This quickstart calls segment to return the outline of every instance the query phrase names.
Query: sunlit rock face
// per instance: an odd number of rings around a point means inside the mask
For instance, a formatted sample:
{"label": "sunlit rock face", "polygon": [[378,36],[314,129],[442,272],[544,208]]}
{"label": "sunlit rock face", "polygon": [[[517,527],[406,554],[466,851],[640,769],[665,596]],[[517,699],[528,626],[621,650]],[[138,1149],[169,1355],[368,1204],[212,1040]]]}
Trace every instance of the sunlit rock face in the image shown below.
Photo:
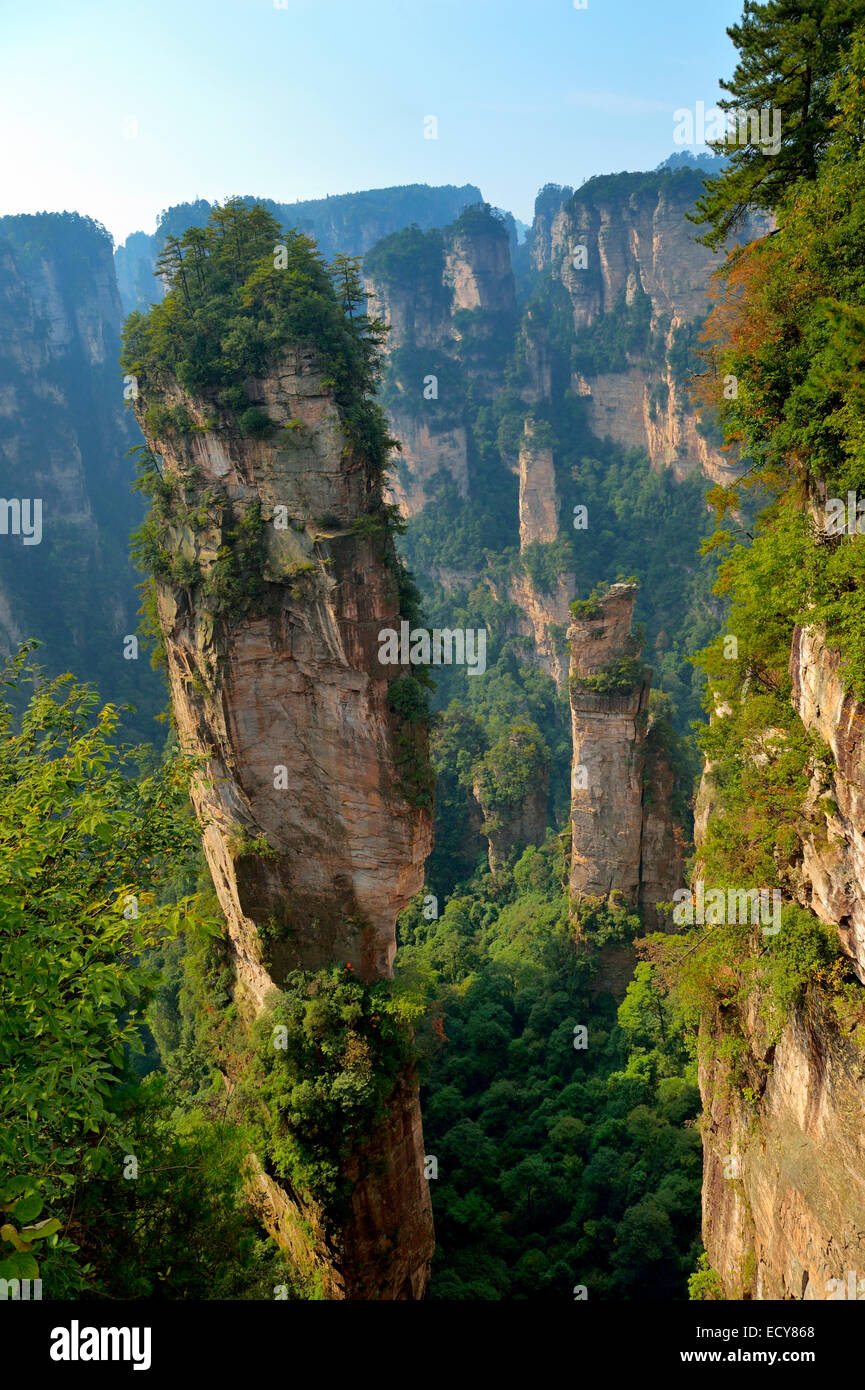
{"label": "sunlit rock face", "polygon": [[865,1143],[862,1126],[865,1080],[861,1056],[840,1034],[835,1020],[819,1006],[794,1011],[777,1044],[769,1043],[757,1001],[741,1022],[747,1045],[735,1068],[719,1054],[713,1020],[704,1021],[699,1077],[704,1109],[703,1239],[713,1267],[720,1273],[726,1298],[795,1299],[818,1300],[852,1296],[845,1292],[849,1270],[862,1280],[862,1234],[865,1229]]}
{"label": "sunlit rock face", "polygon": [[[712,275],[723,258],[698,242],[699,231],[686,217],[702,187],[694,170],[675,174],[623,175],[595,178],[572,194],[542,201],[532,237],[532,257],[537,270],[552,270],[571,300],[577,357],[570,387],[585,400],[589,428],[600,437],[647,452],[654,468],[671,467],[680,479],[696,469],[718,482],[728,481],[738,470],[737,459],[701,431],[686,386],[687,371],[680,360],[687,333],[706,318]],[[578,364],[585,333],[606,316],[624,319],[629,314],[642,316],[651,334],[652,352],[623,353],[613,369],[602,364],[584,370]],[[737,239],[746,242],[766,229],[758,222],[745,226]]]}

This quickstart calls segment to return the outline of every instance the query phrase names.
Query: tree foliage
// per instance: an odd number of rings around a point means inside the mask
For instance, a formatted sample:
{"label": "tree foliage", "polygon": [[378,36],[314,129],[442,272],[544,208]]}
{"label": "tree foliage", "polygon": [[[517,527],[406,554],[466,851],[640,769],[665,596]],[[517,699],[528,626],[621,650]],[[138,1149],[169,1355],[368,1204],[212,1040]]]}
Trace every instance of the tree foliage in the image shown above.
{"label": "tree foliage", "polygon": [[708,142],[715,153],[730,155],[721,175],[707,179],[705,195],[698,202],[694,221],[710,224],[703,241],[717,249],[740,226],[748,210],[775,211],[798,184],[814,180],[831,135],[832,124],[839,108],[834,80],[842,61],[841,54],[861,14],[856,0],[745,0],[742,19],[726,30],[739,54],[733,77],[720,85],[730,95],[719,103],[722,110],[732,113],[776,109],[781,121],[780,147],[776,153],[763,150],[757,141],[731,146],[723,140]]}
{"label": "tree foliage", "polygon": [[[64,1235],[51,1237],[69,1257],[74,1248],[66,1229],[76,1190],[98,1173],[106,1160],[105,1137],[114,1123],[111,1101],[126,1072],[128,1051],[141,1051],[141,1013],[155,978],[142,958],[149,949],[181,929],[195,908],[190,894],[163,901],[162,890],[192,853],[198,836],[185,808],[189,768],[181,759],[160,763],[141,775],[132,752],[115,749],[112,739],[120,714],[112,705],[97,709],[97,694],[68,676],[44,682],[28,664],[28,647],[6,662],[0,685],[0,945],[4,997],[0,1006],[0,1151],[4,1175],[26,1179],[34,1202],[43,1202],[50,1219],[64,1218]],[[32,691],[22,718],[16,724],[8,692],[19,685]]]}

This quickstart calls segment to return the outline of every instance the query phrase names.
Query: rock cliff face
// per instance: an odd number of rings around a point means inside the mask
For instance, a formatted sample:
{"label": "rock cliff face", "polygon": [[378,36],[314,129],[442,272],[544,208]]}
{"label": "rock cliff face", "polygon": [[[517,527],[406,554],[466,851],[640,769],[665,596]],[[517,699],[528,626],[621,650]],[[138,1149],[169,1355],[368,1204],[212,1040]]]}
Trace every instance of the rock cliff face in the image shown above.
{"label": "rock cliff face", "polygon": [[[551,220],[548,247],[538,256],[539,269],[546,263],[558,264],[560,279],[570,295],[576,327],[587,325],[611,309],[622,297],[633,296],[636,286],[650,299],[653,320],[667,323],[674,314],[690,323],[704,314],[709,276],[717,258],[696,240],[697,230],[685,219],[702,187],[702,180],[694,170],[679,173],[614,175],[593,179],[560,207]],[[587,250],[587,266],[580,269],[576,251],[581,246]]]}
{"label": "rock cliff face", "polygon": [[[532,639],[534,663],[553,678],[560,690],[564,689],[568,673],[566,633],[575,586],[572,574],[557,575],[553,588],[545,589],[535,583],[529,573],[516,570],[505,596],[519,609],[520,616],[510,629]],[[516,469],[519,480],[518,508],[520,549],[521,556],[531,545],[552,545],[559,537],[559,499],[552,448],[540,441],[536,423],[531,416],[525,420]]]}
{"label": "rock cliff face", "polygon": [[[532,259],[538,271],[551,270],[568,295],[576,338],[577,364],[571,388],[586,399],[589,426],[596,435],[648,452],[654,467],[672,466],[679,478],[696,469],[721,482],[736,471],[736,461],[699,433],[684,383],[690,330],[705,318],[710,278],[720,259],[696,241],[697,231],[685,218],[701,190],[701,178],[694,169],[650,175],[617,175],[593,179],[573,195],[569,189],[558,190],[558,197],[540,195],[532,242]],[[619,325],[619,345],[597,351],[592,330],[605,318]],[[649,336],[643,348],[630,335],[639,323]],[[580,368],[581,357],[592,365]]]}
{"label": "rock cliff face", "polygon": [[387,274],[386,270],[376,270],[366,279],[369,313],[386,323],[390,331],[385,347],[389,354],[408,345],[423,349],[438,350],[448,347],[453,339],[451,316],[453,308],[453,289],[445,281],[445,262],[443,241],[435,247],[438,254],[431,257],[432,264],[426,263],[408,273]]}
{"label": "rock cliff face", "polygon": [[[703,1235],[707,1250],[728,1298],[815,1299],[862,1297],[865,1203],[863,1111],[865,1104],[865,1061],[822,998],[812,991],[807,1004],[793,1009],[779,1039],[768,1039],[757,996],[742,1019],[704,1019],[700,1082],[704,1107]],[[795,628],[790,659],[794,707],[806,728],[820,734],[828,751],[828,774],[815,768],[805,800],[789,887],[800,903],[834,928],[858,978],[864,980],[862,863],[865,802],[864,708],[841,686],[839,654],[827,646],[819,629]],[[732,1027],[746,1042],[735,1076],[710,1040]],[[704,812],[696,824],[699,844],[713,809],[711,776],[704,773],[700,796]]]}
{"label": "rock cliff face", "polygon": [[400,440],[402,450],[391,470],[389,497],[407,518],[416,515],[428,501],[431,481],[444,472],[464,497],[469,493],[469,450],[464,412],[468,380],[494,390],[500,379],[488,353],[490,342],[513,332],[515,285],[510,259],[510,241],[506,225],[490,214],[474,208],[440,233],[429,232],[426,241],[415,232],[414,258],[393,256],[392,248],[413,234],[403,233],[382,243],[367,261],[368,310],[388,324],[385,402],[393,435]]}
{"label": "rock cliff face", "polygon": [[[668,363],[653,371],[638,366],[611,373],[605,372],[588,377],[579,372],[574,375],[573,386],[575,393],[586,400],[588,426],[599,438],[610,438],[624,447],[645,449],[655,468],[670,467],[680,480],[696,468],[715,482],[729,483],[740,470],[737,459],[714,447],[700,432],[684,386],[675,379]],[[666,346],[672,346],[674,332],[678,324],[674,322]]]}
{"label": "rock cliff face", "polygon": [[[519,610],[519,615],[508,630],[531,638],[534,645],[532,657],[534,664],[553,678],[559,690],[564,690],[568,675],[568,652],[566,634],[575,587],[573,577],[569,575],[559,577],[554,588],[549,592],[538,589],[526,573],[513,576],[506,595]],[[495,584],[490,583],[491,592],[496,596]]]}
{"label": "rock cliff face", "polygon": [[[510,314],[515,306],[515,283],[510,258],[510,245],[507,233],[491,218],[476,217],[467,222],[464,218],[446,230],[445,241],[444,283],[451,290],[451,312],[480,310],[485,314],[497,316]],[[487,323],[487,332],[493,332],[494,323]]]}
{"label": "rock cliff face", "polygon": [[570,692],[573,750],[571,818],[572,841],[570,887],[571,899],[608,898],[613,892],[646,911],[649,929],[655,929],[655,903],[670,900],[683,872],[681,835],[677,834],[672,812],[672,775],[660,747],[648,741],[650,672],[636,663],[640,641],[630,632],[637,586],[618,582],[596,601],[595,611],[575,618],[568,635],[571,653]]}
{"label": "rock cliff face", "polygon": [[844,691],[840,675],[840,654],[826,646],[821,633],[813,628],[795,628],[790,663],[794,707],[805,727],[819,734],[832,753],[829,786],[813,775],[806,803],[809,819],[822,821],[826,830],[818,839],[811,829],[803,833],[800,900],[825,922],[837,927],[842,946],[850,957],[860,980],[865,984],[865,707]]}
{"label": "rock cliff face", "polygon": [[[795,1012],[776,1045],[768,1045],[756,1006],[741,1023],[748,1045],[735,1082],[709,1039],[717,1033],[708,1019],[699,1077],[704,1109],[703,1238],[713,1267],[719,1272],[727,1299],[819,1299],[845,1297],[850,1271],[854,1272],[854,1297],[862,1298],[862,1245],[865,1226],[865,1138],[862,1127],[865,1070],[861,1056],[840,1037],[836,1022],[819,1009]],[[742,1094],[747,1086],[758,1099],[756,1106]]]}
{"label": "rock cliff face", "polygon": [[120,344],[121,312],[113,272],[110,237],[98,225],[71,213],[0,218],[0,466],[3,498],[39,502],[42,526],[27,544],[21,534],[0,534],[0,651],[7,653],[25,637],[38,637],[44,644],[37,659],[53,674],[73,669],[80,678],[97,681],[104,700],[133,700],[140,714],[132,726],[139,737],[154,738],[152,721],[161,699],[159,681],[146,662],[124,657],[124,638],[137,630],[137,577],[127,555],[127,535],[143,518],[139,500],[129,489],[134,470],[125,454],[141,438],[123,405],[123,383],[117,365]]}
{"label": "rock cliff face", "polygon": [[389,501],[396,505],[404,516],[414,516],[426,505],[430,480],[441,470],[447,474],[462,497],[468,496],[468,443],[465,425],[459,423],[441,427],[437,421],[424,418],[422,401],[417,409],[394,407],[390,413],[391,430],[402,446],[390,469],[387,493]]}
{"label": "rock cliff face", "polygon": [[533,421],[525,420],[524,438],[520,448],[518,465],[519,481],[519,530],[521,551],[534,542],[545,544],[556,540],[559,532],[558,501],[552,448],[537,441]]}
{"label": "rock cliff face", "polygon": [[[192,796],[204,824],[205,853],[230,934],[241,1014],[252,1017],[290,969],[349,963],[365,982],[392,974],[395,918],[423,882],[423,865],[431,845],[430,813],[416,795],[426,773],[426,740],[396,714],[392,704],[393,669],[378,663],[379,630],[399,627],[399,593],[391,546],[377,518],[377,484],[364,458],[348,440],[339,408],[313,351],[289,352],[270,375],[246,385],[250,397],[278,427],[268,439],[243,436],[231,418],[167,385],[162,403],[186,406],[193,430],[148,437],[168,477],[185,481],[188,507],[172,535],[173,549],[199,569],[200,581],[187,588],[160,581],[157,596],[176,723],[182,743],[208,760]],[[418,1297],[424,1291],[432,1249],[431,1203],[422,1172],[422,1142],[415,1081],[407,1076],[391,1097],[387,1115],[366,1150],[355,1156],[350,1216],[340,1232],[326,1231],[308,1202],[262,1176],[259,1191],[269,1200],[271,1227],[294,1248],[306,1223],[317,1235],[311,1253],[334,1297]],[[225,548],[243,531],[258,538],[263,594],[220,610],[207,598]]]}

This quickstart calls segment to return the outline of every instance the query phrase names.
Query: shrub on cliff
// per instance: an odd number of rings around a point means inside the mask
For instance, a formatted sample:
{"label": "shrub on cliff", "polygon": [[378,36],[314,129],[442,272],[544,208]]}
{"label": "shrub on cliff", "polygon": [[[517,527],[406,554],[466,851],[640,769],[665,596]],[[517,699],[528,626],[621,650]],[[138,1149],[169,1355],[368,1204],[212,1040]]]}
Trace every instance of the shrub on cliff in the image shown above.
{"label": "shrub on cliff", "polygon": [[414,1058],[406,1020],[414,1011],[411,999],[387,982],[365,986],[348,966],[315,972],[293,971],[287,978],[273,1009],[255,1025],[255,1054],[242,1085],[249,1117],[262,1132],[256,1150],[279,1176],[329,1204],[347,1196],[349,1186],[343,1165],[371,1132],[403,1070]]}
{"label": "shrub on cliff", "polygon": [[413,225],[381,239],[366,255],[363,265],[367,274],[387,288],[392,285],[402,289],[411,288],[415,293],[420,289],[425,289],[433,299],[443,296],[442,278],[444,270],[444,254],[442,232],[435,228],[425,232]]}
{"label": "shrub on cliff", "polygon": [[487,818],[488,826],[493,829],[511,820],[549,772],[550,755],[549,750],[536,725],[532,723],[518,723],[503,732],[477,765],[475,775],[479,799]]}
{"label": "shrub on cliff", "polygon": [[572,678],[571,685],[574,690],[587,689],[601,695],[614,694],[628,694],[636,689],[647,677],[648,671],[645,665],[637,658],[625,657],[606,664],[593,674],[580,678]]}

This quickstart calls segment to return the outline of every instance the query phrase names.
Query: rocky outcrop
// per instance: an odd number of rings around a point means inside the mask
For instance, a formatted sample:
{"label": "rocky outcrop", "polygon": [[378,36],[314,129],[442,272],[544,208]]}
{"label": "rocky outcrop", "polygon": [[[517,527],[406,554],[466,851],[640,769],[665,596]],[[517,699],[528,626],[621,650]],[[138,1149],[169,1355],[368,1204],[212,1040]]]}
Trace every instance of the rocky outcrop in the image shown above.
{"label": "rocky outcrop", "polygon": [[[468,443],[465,425],[460,423],[449,427],[436,420],[433,408],[424,413],[425,402],[421,399],[413,409],[407,401],[392,408],[390,414],[390,429],[400,443],[400,451],[394,455],[388,475],[387,500],[398,507],[403,516],[410,517],[418,514],[427,503],[433,479],[443,472],[456,487],[462,497],[468,495]],[[419,386],[416,393],[421,396]]]}
{"label": "rocky outcrop", "polygon": [[487,804],[483,783],[479,778],[473,785],[473,796],[482,813],[484,819],[480,829],[488,840],[488,860],[491,872],[495,875],[506,863],[513,848],[521,850],[530,845],[541,845],[545,840],[547,829],[547,803],[549,787],[549,772],[546,768],[533,781],[517,804],[510,807],[503,816],[500,809]]}
{"label": "rocky outcrop", "polygon": [[530,405],[551,400],[553,387],[553,368],[552,355],[546,331],[542,323],[538,321],[538,311],[528,305],[521,324],[517,345],[517,362],[520,373],[520,395],[522,400]]}
{"label": "rocky outcrop", "polygon": [[[862,1055],[841,1037],[836,1021],[817,1005],[793,1014],[776,1046],[769,1046],[756,1002],[740,1025],[748,1044],[734,1077],[717,1046],[718,1020],[706,1019],[702,1030],[699,1078],[704,1110],[703,1240],[727,1298],[794,1299],[863,1298],[865,1270],[865,1139],[862,1122],[865,1070]],[[847,1292],[852,1271],[853,1293]]]}
{"label": "rocky outcrop", "polygon": [[[702,179],[696,170],[673,173],[611,175],[592,179],[559,206],[552,217],[538,268],[554,265],[570,297],[576,328],[591,323],[625,297],[636,279],[641,290],[650,300],[652,324],[669,324],[674,316],[688,323],[704,317],[709,278],[719,259],[696,239],[700,232],[685,218],[702,192]],[[582,268],[578,248],[586,248],[586,265]]]}
{"label": "rocky outcrop", "polygon": [[[232,417],[165,384],[160,394],[164,406],[185,406],[192,428],[149,435],[166,477],[184,483],[186,503],[171,531],[171,545],[198,577],[188,586],[160,579],[158,599],[175,720],[182,745],[206,761],[193,786],[193,800],[204,827],[204,849],[231,940],[239,1010],[247,1020],[259,1012],[289,970],[348,964],[369,983],[392,974],[396,916],[420,887],[431,838],[425,735],[395,712],[391,686],[401,673],[378,662],[379,630],[400,627],[398,579],[381,511],[376,474],[347,434],[334,394],[312,349],[289,351],[270,374],[245,386],[250,398],[277,427],[268,437],[243,435]],[[312,1259],[339,1297],[418,1297],[425,1287],[432,1244],[430,1200],[424,1180],[416,1082],[404,1076],[368,1146],[350,1160],[351,1211],[338,1231],[312,1218],[308,1199],[286,1191],[271,1207],[271,1227],[278,1235],[286,1225],[285,1204],[294,1210],[292,1242],[311,1229]],[[234,592],[229,605],[218,603],[220,564],[241,533],[254,548],[240,567],[249,594]]]}
{"label": "rocky outcrop", "polygon": [[[863,1298],[865,1211],[863,1108],[865,1104],[865,1058],[819,991],[810,989],[806,1001],[791,1009],[779,1036],[769,1036],[759,992],[754,993],[743,1016],[705,1017],[702,1027],[700,1081],[704,1110],[703,1240],[727,1298],[796,1299]],[[835,930],[857,976],[863,980],[863,811],[865,807],[865,708],[843,688],[841,658],[816,627],[795,627],[790,658],[793,705],[805,728],[821,737],[826,756],[812,758],[810,780],[798,829],[799,848],[785,874],[785,885],[799,901]],[[699,847],[719,796],[708,768],[701,781],[695,834]],[[722,1032],[741,1038],[735,1071],[722,1057],[717,1041]]]}
{"label": "rocky outcrop", "polygon": [[655,909],[658,902],[669,901],[683,874],[683,837],[672,811],[673,774],[667,762],[662,739],[650,736],[649,699],[651,672],[638,662],[639,642],[631,630],[637,585],[618,582],[576,616],[568,633],[571,660],[569,683],[573,748],[570,896],[575,904],[585,898],[608,899],[613,893],[644,910],[649,929],[666,926],[666,917]]}
{"label": "rocky outcrop", "polygon": [[265,1170],[253,1154],[250,1158],[250,1187],[253,1207],[259,1218],[290,1255],[294,1266],[305,1279],[318,1282],[326,1299],[351,1301],[418,1300],[425,1297],[431,1252],[430,1220],[417,1218],[420,1213],[429,1213],[429,1189],[418,1156],[423,1154],[423,1137],[416,1083],[405,1079],[392,1097],[387,1114],[376,1135],[354,1155],[347,1166],[347,1175],[353,1182],[351,1217],[345,1228],[341,1260],[321,1259],[332,1240],[325,1213],[317,1204],[294,1192],[291,1196]]}
{"label": "rocky outcrop", "polygon": [[510,245],[506,229],[494,217],[481,214],[474,216],[470,213],[445,231],[444,284],[450,289],[452,312],[463,310],[477,311],[497,317],[512,314],[515,304],[515,282],[510,260]]}
{"label": "rocky outcrop", "polygon": [[368,275],[365,282],[368,313],[386,324],[389,330],[385,351],[391,353],[407,345],[426,350],[436,350],[449,346],[453,336],[451,323],[452,297],[444,282],[444,255],[442,249],[436,259],[437,263],[432,274],[410,270],[406,275]]}
{"label": "rocky outcrop", "polygon": [[568,675],[567,627],[570,620],[570,605],[574,598],[575,586],[572,575],[561,576],[557,579],[555,588],[548,592],[537,588],[528,574],[515,573],[506,595],[518,610],[518,615],[507,630],[532,639],[531,661],[554,679],[559,690],[564,690]]}
{"label": "rocky outcrop", "polygon": [[[508,635],[517,635],[531,639],[529,659],[554,679],[560,691],[565,687],[568,670],[566,632],[576,585],[570,574],[558,574],[551,589],[534,582],[529,569],[516,564],[508,584],[504,587],[488,575],[471,576],[484,579],[495,599],[511,605],[504,619],[504,629]],[[519,477],[518,510],[521,555],[533,545],[549,545],[557,539],[559,505],[552,449],[540,442],[535,422],[527,417],[514,471]]]}
{"label": "rocky outcrop", "polygon": [[821,920],[837,928],[842,945],[854,964],[859,979],[865,984],[865,707],[843,688],[841,654],[826,646],[822,632],[812,627],[795,627],[790,662],[794,707],[806,729],[818,733],[832,755],[827,782],[823,773],[813,773],[805,807],[808,822],[816,820],[826,828],[818,837],[810,827],[803,827],[801,877],[798,896]]}
{"label": "rocky outcrop", "polygon": [[410,228],[381,242],[366,259],[366,286],[369,310],[389,327],[383,397],[392,433],[401,443],[401,453],[392,465],[387,497],[407,518],[416,515],[429,499],[431,482],[440,474],[450,479],[464,497],[470,492],[469,449],[465,419],[467,381],[494,389],[501,377],[488,348],[493,341],[500,356],[508,349],[513,333],[515,285],[510,259],[510,240],[506,224],[489,210],[476,206],[441,232]]}
{"label": "rocky outcrop", "polygon": [[535,200],[534,215],[529,238],[529,253],[532,266],[535,271],[541,272],[551,264],[554,251],[559,249],[561,234],[560,213],[573,197],[574,189],[569,185],[546,184],[540,191]]}
{"label": "rocky outcrop", "polygon": [[[557,575],[554,587],[547,589],[535,583],[528,570],[516,568],[504,598],[516,607],[519,616],[508,624],[508,631],[529,637],[532,643],[531,661],[554,679],[560,691],[564,688],[568,672],[566,632],[576,585],[570,574]],[[552,448],[544,440],[534,419],[526,418],[516,468],[519,480],[518,507],[520,551],[522,555],[531,545],[551,545],[559,538],[559,501]],[[496,587],[491,582],[492,593],[496,594]]]}

